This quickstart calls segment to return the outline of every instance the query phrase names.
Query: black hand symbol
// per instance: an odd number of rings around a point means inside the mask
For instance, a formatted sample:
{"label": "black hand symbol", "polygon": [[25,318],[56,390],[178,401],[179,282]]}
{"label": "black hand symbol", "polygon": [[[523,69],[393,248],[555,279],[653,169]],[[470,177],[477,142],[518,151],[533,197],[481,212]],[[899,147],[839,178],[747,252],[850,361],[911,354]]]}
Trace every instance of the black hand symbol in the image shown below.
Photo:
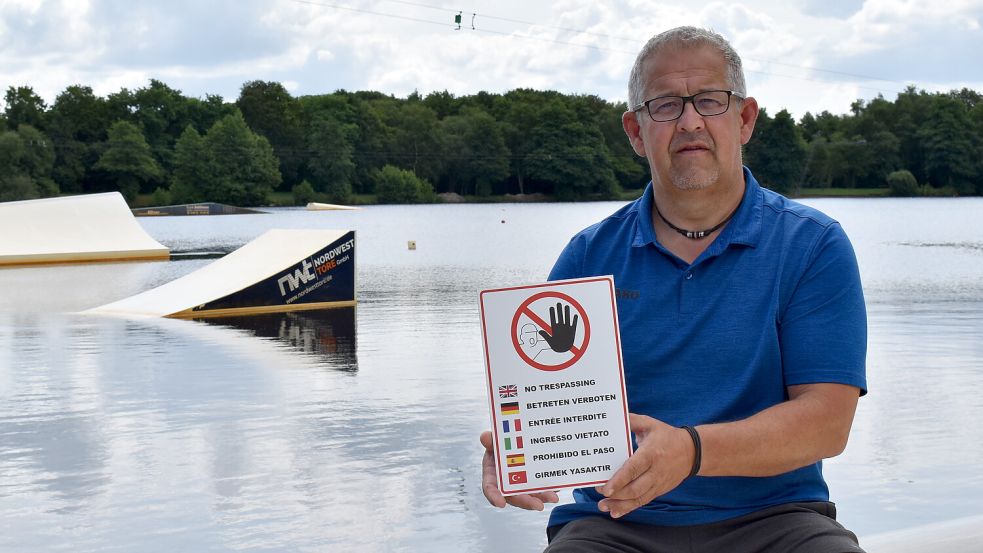
{"label": "black hand symbol", "polygon": [[[550,307],[550,319],[552,335],[543,330],[539,331],[540,336],[547,342],[553,351],[558,352],[567,352],[572,348],[576,333],[577,326],[579,321],[579,315],[574,313],[572,321],[570,317],[570,305],[565,306],[565,315],[561,308],[561,304],[559,301],[554,308]],[[559,322],[557,319],[557,313],[559,313]]]}

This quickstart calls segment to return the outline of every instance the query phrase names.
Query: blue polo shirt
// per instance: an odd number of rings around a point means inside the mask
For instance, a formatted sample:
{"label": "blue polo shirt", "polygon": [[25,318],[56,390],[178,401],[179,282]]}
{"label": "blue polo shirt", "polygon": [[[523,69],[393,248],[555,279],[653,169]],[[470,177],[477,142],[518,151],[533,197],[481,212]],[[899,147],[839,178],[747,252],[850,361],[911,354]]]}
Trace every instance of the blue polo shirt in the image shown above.
{"label": "blue polo shirt", "polygon": [[[614,274],[629,408],[632,413],[648,415],[675,426],[742,420],[787,399],[787,386],[814,383],[840,383],[858,387],[865,394],[866,314],[858,268],[852,247],[840,224],[822,213],[761,187],[745,167],[745,192],[740,207],[728,225],[691,265],[678,258],[657,241],[652,222],[653,189],[650,182],[642,197],[573,237],[553,267],[550,280]],[[679,487],[625,516],[624,521],[675,526],[716,522],[782,503],[829,500],[820,462],[775,477],[696,477],[685,480]],[[601,515],[596,503],[603,498],[591,488],[574,490],[574,503],[556,507],[549,518],[551,527],[585,516]]]}

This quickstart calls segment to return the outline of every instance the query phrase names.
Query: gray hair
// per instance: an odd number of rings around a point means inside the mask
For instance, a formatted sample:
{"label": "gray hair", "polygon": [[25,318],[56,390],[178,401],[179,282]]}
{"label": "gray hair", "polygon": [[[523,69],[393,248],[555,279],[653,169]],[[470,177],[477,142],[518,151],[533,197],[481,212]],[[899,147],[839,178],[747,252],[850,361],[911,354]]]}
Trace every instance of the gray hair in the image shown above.
{"label": "gray hair", "polygon": [[709,46],[718,50],[723,56],[727,64],[727,76],[728,86],[742,97],[746,96],[746,87],[741,58],[726,39],[711,30],[688,26],[683,26],[665,31],[651,38],[645,45],[639,53],[632,68],[629,79],[628,100],[628,108],[632,109],[644,101],[645,87],[643,68],[645,61],[656,52],[669,45],[688,47],[697,46]]}

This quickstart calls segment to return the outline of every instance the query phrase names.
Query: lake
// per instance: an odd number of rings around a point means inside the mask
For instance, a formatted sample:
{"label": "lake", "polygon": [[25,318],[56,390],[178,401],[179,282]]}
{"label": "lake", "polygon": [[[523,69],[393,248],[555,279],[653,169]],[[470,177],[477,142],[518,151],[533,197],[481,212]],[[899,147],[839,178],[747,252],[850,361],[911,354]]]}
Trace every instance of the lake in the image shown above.
{"label": "lake", "polygon": [[[351,228],[357,231],[358,308],[199,321],[115,319],[76,313],[154,287],[205,265],[210,259],[190,258],[159,262],[1,269],[0,283],[0,551],[490,551],[542,549],[547,514],[488,507],[481,493],[479,432],[488,426],[477,298],[479,289],[542,281],[570,235],[624,205],[602,202],[571,204],[495,204],[369,207],[357,212],[314,212],[278,208],[265,215],[139,219],[150,235],[176,252],[230,252],[270,228]],[[983,512],[983,299],[983,199],[805,199],[841,222],[853,241],[861,267],[869,315],[868,396],[862,397],[847,452],[825,463],[825,473],[842,522],[862,536]]]}

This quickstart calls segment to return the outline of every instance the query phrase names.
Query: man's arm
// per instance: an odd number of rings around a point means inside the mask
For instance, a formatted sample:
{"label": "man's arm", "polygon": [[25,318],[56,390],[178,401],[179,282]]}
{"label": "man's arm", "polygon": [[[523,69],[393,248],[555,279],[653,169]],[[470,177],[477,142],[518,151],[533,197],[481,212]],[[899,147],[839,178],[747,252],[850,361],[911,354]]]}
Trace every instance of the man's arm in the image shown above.
{"label": "man's arm", "polygon": [[840,454],[845,448],[856,410],[860,391],[856,387],[840,384],[823,383],[792,386],[788,388],[789,400],[765,410],[743,421],[708,425],[697,427],[703,448],[702,476],[772,476],[791,471]]}
{"label": "man's arm", "polygon": [[[789,400],[773,406],[741,421],[696,426],[702,445],[701,476],[742,476],[755,477],[782,474],[839,454],[845,447],[861,390],[849,385],[820,383],[789,386]],[[599,508],[617,518],[672,490],[686,478],[692,468],[695,452],[693,441],[687,432],[646,416],[631,415],[631,429],[636,435],[638,450],[599,491],[607,497],[599,503]]]}

